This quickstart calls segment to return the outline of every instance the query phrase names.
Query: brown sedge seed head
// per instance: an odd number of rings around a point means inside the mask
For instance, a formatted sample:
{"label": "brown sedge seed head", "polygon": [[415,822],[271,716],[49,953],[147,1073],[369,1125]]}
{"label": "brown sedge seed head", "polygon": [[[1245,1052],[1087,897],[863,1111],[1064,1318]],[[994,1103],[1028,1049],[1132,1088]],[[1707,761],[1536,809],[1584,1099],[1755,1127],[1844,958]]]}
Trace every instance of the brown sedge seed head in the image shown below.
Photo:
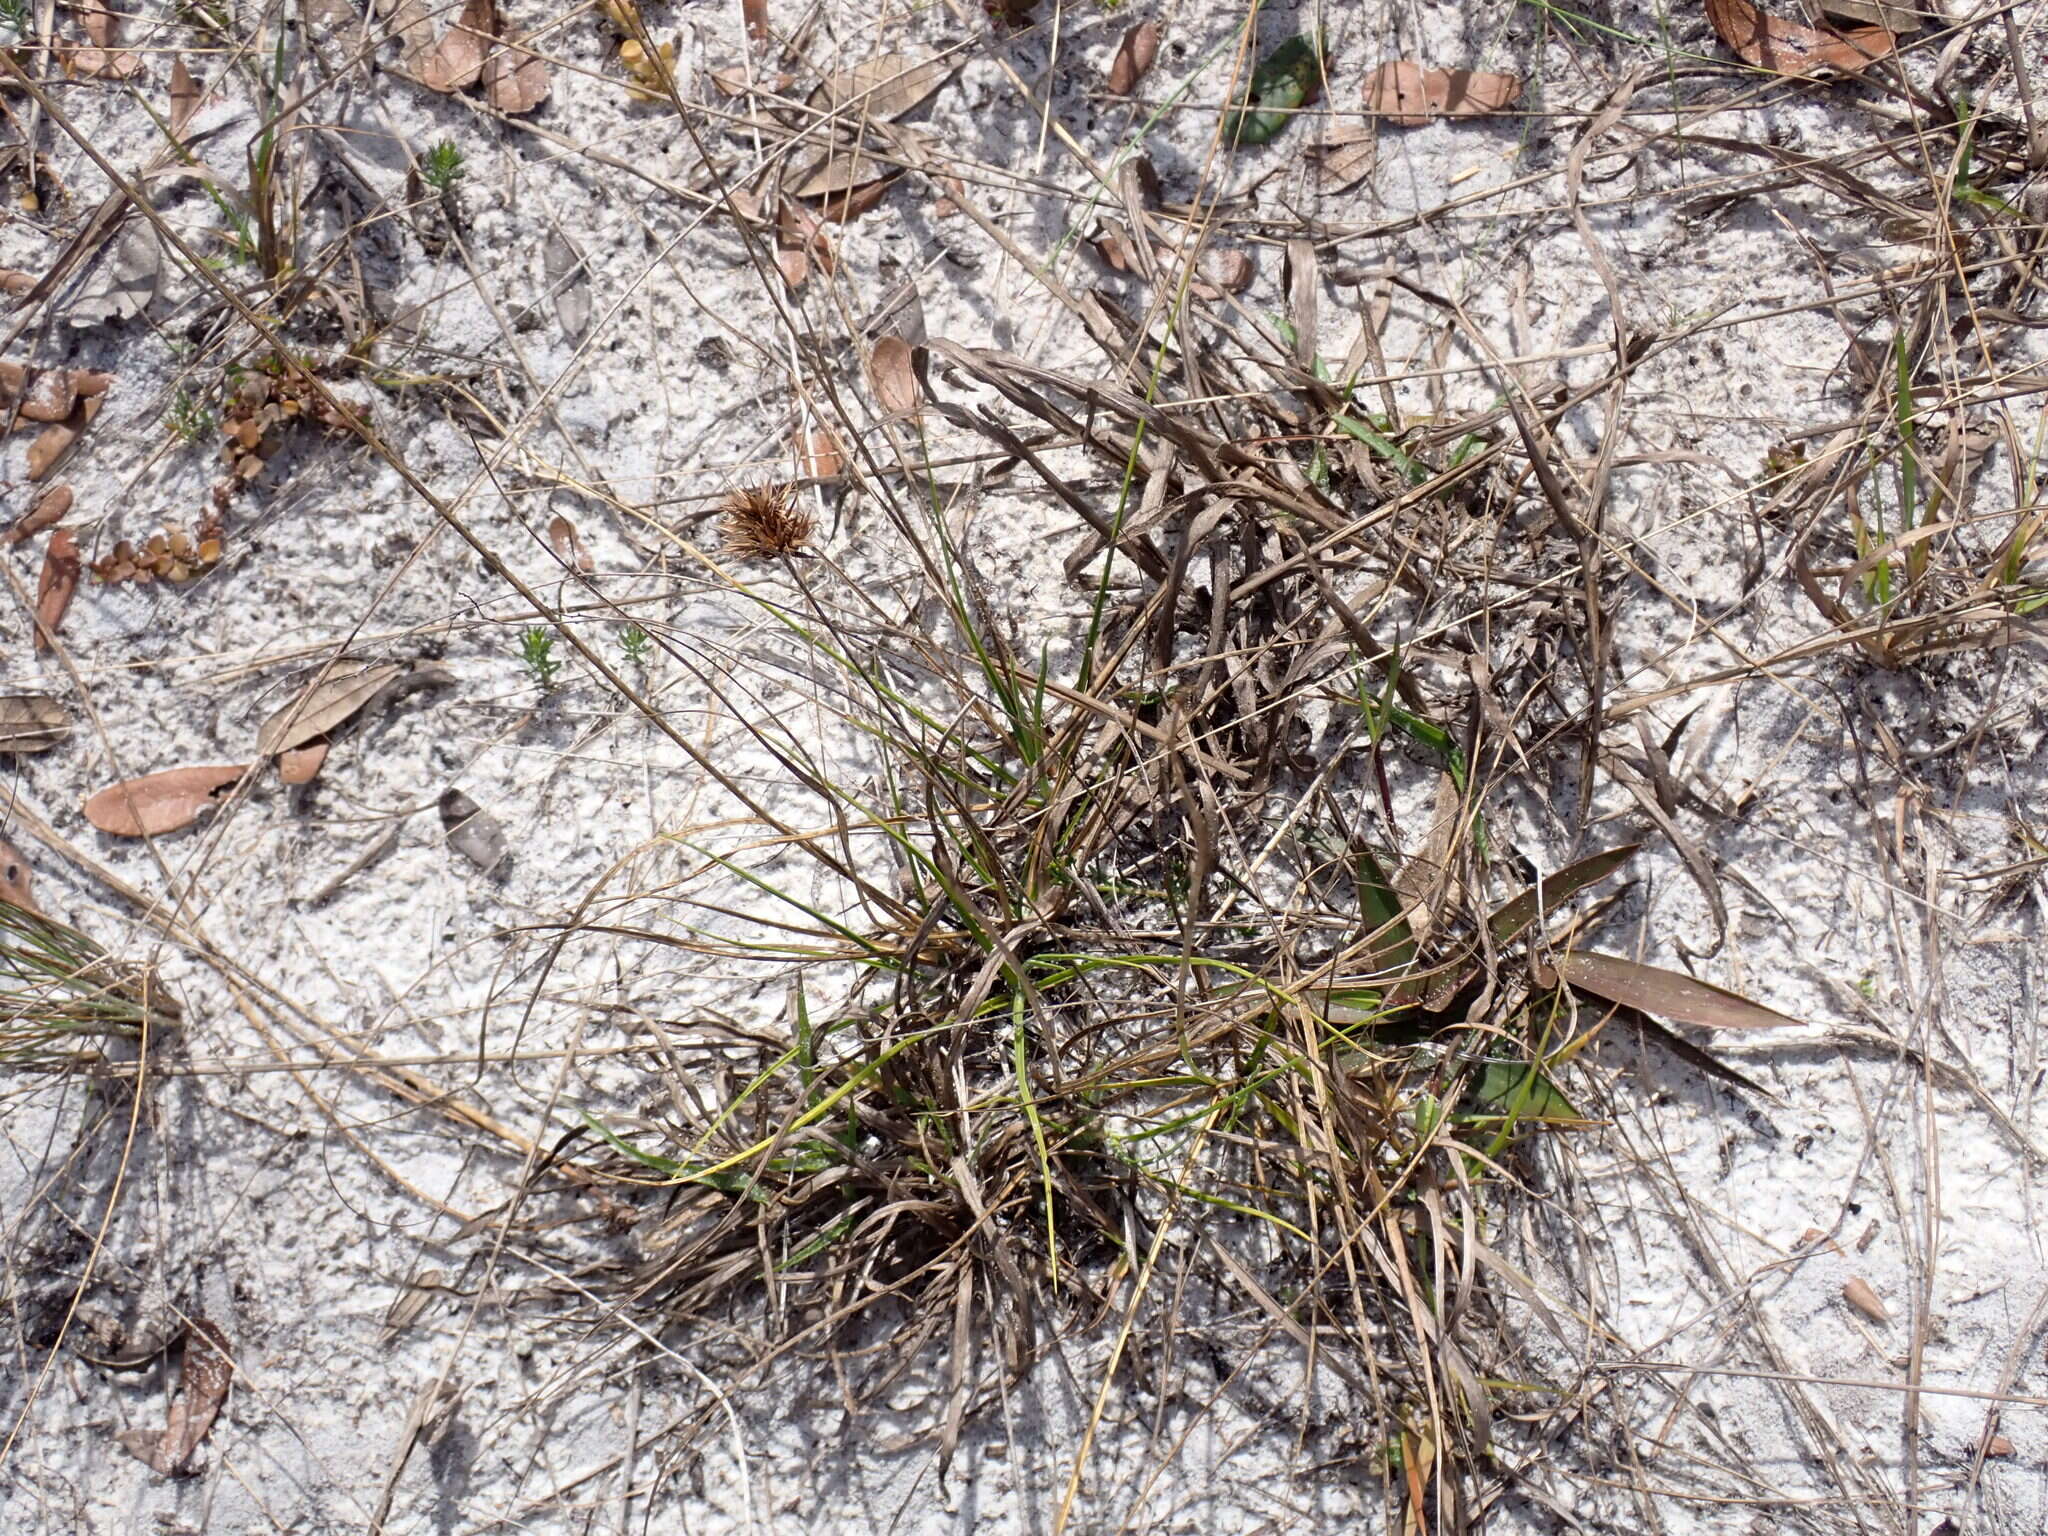
{"label": "brown sedge seed head", "polygon": [[797,488],[792,484],[784,483],[737,488],[721,504],[721,530],[726,552],[737,558],[769,559],[799,554],[814,532],[813,519],[799,506]]}

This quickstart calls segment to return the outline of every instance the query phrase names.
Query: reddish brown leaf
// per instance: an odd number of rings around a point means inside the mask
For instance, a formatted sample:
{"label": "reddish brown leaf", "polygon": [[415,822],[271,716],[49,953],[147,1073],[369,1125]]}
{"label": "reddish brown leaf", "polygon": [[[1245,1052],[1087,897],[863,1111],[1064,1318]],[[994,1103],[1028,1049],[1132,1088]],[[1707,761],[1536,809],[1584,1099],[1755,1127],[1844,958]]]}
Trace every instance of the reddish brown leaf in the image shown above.
{"label": "reddish brown leaf", "polygon": [[6,542],[11,545],[18,544],[61,520],[72,508],[74,497],[69,485],[58,485],[47,488],[39,495],[29,509],[6,533]]}
{"label": "reddish brown leaf", "polygon": [[31,444],[27,453],[28,480],[40,481],[66,456],[96,413],[101,403],[100,397],[80,398],[66,420],[46,427]]}
{"label": "reddish brown leaf", "polygon": [[467,0],[461,14],[420,68],[420,81],[434,90],[446,93],[457,92],[476,82],[482,75],[486,50],[494,34],[494,6],[491,0]]}
{"label": "reddish brown leaf", "polygon": [[869,380],[875,399],[885,415],[895,417],[914,415],[920,408],[922,395],[916,372],[913,350],[908,342],[897,336],[881,336],[873,345],[869,360]]}
{"label": "reddish brown leaf", "polygon": [[211,1321],[195,1320],[185,1338],[180,1389],[168,1412],[166,1426],[161,1432],[129,1431],[118,1436],[121,1445],[163,1476],[176,1476],[189,1470],[188,1462],[209,1431],[227,1397],[234,1369],[228,1355],[228,1341],[224,1332]]}
{"label": "reddish brown leaf", "polygon": [[800,248],[778,247],[775,254],[777,267],[787,287],[794,292],[807,280],[809,263],[806,253]]}
{"label": "reddish brown leaf", "polygon": [[1191,286],[1204,297],[1212,299],[1226,293],[1240,293],[1249,286],[1255,274],[1254,263],[1248,254],[1239,250],[1215,250],[1203,253],[1197,267],[1203,278]]}
{"label": "reddish brown leaf", "polygon": [[1158,22],[1149,20],[1125,32],[1110,66],[1106,86],[1111,94],[1129,96],[1152,67],[1156,59],[1160,38]]}
{"label": "reddish brown leaf", "polygon": [[320,737],[309,743],[280,753],[277,759],[279,777],[285,784],[296,785],[311,782],[320,772],[331,745],[327,738]]}
{"label": "reddish brown leaf", "polygon": [[494,108],[508,115],[516,115],[533,110],[549,95],[550,87],[547,64],[535,54],[501,46],[494,51],[483,67],[482,78],[485,97]]}
{"label": "reddish brown leaf", "polygon": [[1555,985],[1559,979],[1607,1000],[1679,1023],[1704,1027],[1741,1029],[1790,1026],[1800,1022],[1718,987],[1675,972],[1611,956],[1585,951],[1570,951],[1557,957],[1555,968],[1539,967],[1537,978],[1542,985]]}
{"label": "reddish brown leaf", "polygon": [[205,810],[220,801],[249,770],[248,764],[224,766],[191,766],[165,770],[109,786],[90,797],[83,805],[84,816],[98,829],[113,836],[134,837],[165,834],[190,825]]}
{"label": "reddish brown leaf", "polygon": [[1369,77],[1366,88],[1367,111],[1383,116],[1396,126],[1419,126],[1429,122],[1429,111],[1424,72],[1419,64],[1409,60],[1385,62]]}
{"label": "reddish brown leaf", "polygon": [[263,756],[276,755],[307,744],[341,726],[381,695],[408,672],[406,663],[369,661],[347,657],[317,674],[303,691],[269,717],[258,731],[257,750]]}
{"label": "reddish brown leaf", "polygon": [[1842,1290],[1843,1298],[1872,1321],[1882,1325],[1890,1321],[1888,1310],[1873,1288],[1862,1277],[1856,1276],[1844,1283]]}
{"label": "reddish brown leaf", "polygon": [[804,477],[818,479],[831,479],[843,474],[846,468],[845,456],[834,434],[827,429],[819,428],[802,433],[798,464],[799,473]]}
{"label": "reddish brown leaf", "polygon": [[0,268],[0,290],[12,297],[22,297],[34,289],[38,280],[34,274],[14,269]]}
{"label": "reddish brown leaf", "polygon": [[40,913],[33,896],[31,868],[23,855],[7,840],[0,838],[0,899],[31,912]]}
{"label": "reddish brown leaf", "polygon": [[754,42],[764,42],[770,39],[769,19],[766,0],[741,0],[741,11],[746,35]]}
{"label": "reddish brown leaf", "polygon": [[198,107],[201,97],[201,89],[191,75],[182,55],[174,58],[169,88],[171,129],[173,136],[182,138],[183,129]]}
{"label": "reddish brown leaf", "polygon": [[592,573],[595,568],[594,560],[584,545],[574,524],[565,516],[557,514],[550,522],[548,535],[551,548],[563,565],[584,574]]}
{"label": "reddish brown leaf", "polygon": [[52,638],[62,621],[74,595],[82,574],[82,564],[75,536],[69,529],[60,529],[51,537],[39,581],[34,648],[39,652],[51,650]]}
{"label": "reddish brown leaf", "polygon": [[62,422],[71,414],[76,401],[77,391],[72,371],[64,368],[48,368],[38,370],[29,375],[19,403],[20,414],[24,419],[45,423]]}
{"label": "reddish brown leaf", "polygon": [[1879,27],[1861,27],[1838,33],[1767,15],[1747,0],[1705,0],[1706,15],[1715,32],[1744,62],[1787,76],[1803,76],[1830,69],[1848,73],[1858,72],[1894,51],[1895,37]]}
{"label": "reddish brown leaf", "polygon": [[1439,116],[1480,116],[1502,111],[1519,99],[1523,87],[1520,78],[1510,74],[1468,70],[1424,69],[1411,59],[1384,62],[1367,81],[1367,109],[1397,126],[1420,126]]}

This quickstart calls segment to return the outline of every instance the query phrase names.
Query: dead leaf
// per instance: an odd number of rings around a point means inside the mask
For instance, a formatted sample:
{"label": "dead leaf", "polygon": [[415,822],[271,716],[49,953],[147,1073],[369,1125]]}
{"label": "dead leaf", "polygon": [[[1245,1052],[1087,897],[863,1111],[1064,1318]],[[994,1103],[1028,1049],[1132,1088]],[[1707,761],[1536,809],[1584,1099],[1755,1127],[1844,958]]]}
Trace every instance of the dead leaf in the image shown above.
{"label": "dead leaf", "polygon": [[1555,967],[1539,966],[1536,977],[1540,985],[1555,986],[1559,979],[1612,1002],[1679,1023],[1704,1027],[1741,1029],[1792,1026],[1801,1022],[1713,985],[1668,970],[1589,951],[1569,951],[1557,957]]}
{"label": "dead leaf", "polygon": [[939,89],[952,67],[943,57],[917,63],[903,53],[882,54],[828,75],[810,96],[808,104],[821,110],[839,112],[852,121],[875,120],[892,121],[908,114]]}
{"label": "dead leaf", "polygon": [[114,836],[133,837],[161,835],[187,827],[249,773],[250,764],[225,766],[190,766],[164,770],[109,786],[84,801],[83,814],[98,830]]}
{"label": "dead leaf", "polygon": [[343,659],[328,670],[324,678],[318,678],[301,695],[270,716],[258,731],[257,750],[261,756],[270,757],[303,745],[338,728],[369,703],[372,698],[407,671],[406,663]]}
{"label": "dead leaf", "polygon": [[506,835],[497,819],[479,808],[466,794],[452,788],[442,793],[438,806],[447,844],[482,872],[488,873],[507,857]]}
{"label": "dead leaf", "polygon": [[912,346],[900,337],[888,335],[877,338],[871,350],[868,369],[870,385],[875,399],[886,417],[912,416],[920,409],[922,398]]}
{"label": "dead leaf", "polygon": [[1372,171],[1377,157],[1377,121],[1369,118],[1362,122],[1331,126],[1308,151],[1315,164],[1317,181],[1324,192],[1338,192],[1353,186]]}
{"label": "dead leaf", "polygon": [[12,297],[24,297],[36,287],[38,280],[35,274],[15,269],[0,268],[0,291]]}
{"label": "dead leaf", "polygon": [[482,73],[484,96],[491,106],[507,115],[517,115],[533,110],[549,95],[551,89],[546,61],[533,52],[501,46],[486,60]]}
{"label": "dead leaf", "polygon": [[50,540],[39,580],[34,647],[39,653],[48,651],[75,593],[82,574],[82,563],[75,536],[69,529],[59,529]]}
{"label": "dead leaf", "polygon": [[171,133],[182,140],[183,129],[197,109],[201,98],[201,88],[191,75],[183,57],[180,55],[174,58],[169,87]]}
{"label": "dead leaf", "polygon": [[69,732],[72,723],[60,701],[49,695],[24,693],[0,695],[0,752],[31,754],[42,752],[62,741]]}
{"label": "dead leaf", "polygon": [[1842,1293],[1844,1299],[1871,1320],[1879,1324],[1887,1324],[1890,1320],[1888,1311],[1875,1291],[1861,1276],[1850,1278],[1843,1286]]}
{"label": "dead leaf", "polygon": [[1803,76],[1830,69],[1852,74],[1894,51],[1894,34],[1877,27],[1862,27],[1839,33],[1765,14],[1747,0],[1706,0],[1705,10],[1712,29],[1744,62],[1787,76]]}
{"label": "dead leaf", "polygon": [[67,485],[50,486],[39,494],[29,509],[8,531],[5,537],[7,544],[16,545],[58,522],[70,511],[74,501],[72,489]]}
{"label": "dead leaf", "polygon": [[308,743],[282,752],[277,756],[277,767],[280,780],[287,785],[299,785],[311,782],[320,772],[332,744],[326,737],[320,737]]}
{"label": "dead leaf", "polygon": [[99,0],[74,0],[74,4],[93,46],[68,50],[66,68],[72,75],[94,78],[129,79],[143,68],[142,61],[135,53],[116,49],[116,16]]}
{"label": "dead leaf", "polygon": [[2001,1435],[1992,1435],[1985,1441],[1985,1454],[1990,1457],[2001,1457],[2013,1455],[2015,1449],[2013,1442]]}
{"label": "dead leaf", "polygon": [[157,295],[163,257],[153,227],[138,219],[130,222],[112,244],[91,284],[72,301],[65,312],[75,329],[131,318],[141,313]]}
{"label": "dead leaf", "polygon": [[1924,23],[1922,14],[1912,6],[1895,3],[1890,0],[1820,0],[1819,9],[1824,15],[1834,20],[1874,25],[1897,35],[1919,31]]}
{"label": "dead leaf", "polygon": [[880,179],[850,188],[842,194],[834,194],[823,197],[817,205],[818,216],[829,221],[844,223],[859,217],[879,206],[898,177],[893,173]]}
{"label": "dead leaf", "polygon": [[595,568],[594,560],[583,543],[575,526],[566,516],[557,514],[550,522],[548,534],[551,547],[564,566],[585,574],[593,572]]}
{"label": "dead leaf", "polygon": [[79,400],[66,421],[46,427],[31,444],[27,453],[28,479],[32,482],[41,480],[68,454],[98,410],[101,399],[94,397]]}
{"label": "dead leaf", "polygon": [[834,434],[827,429],[819,428],[802,433],[798,464],[800,476],[816,479],[835,479],[846,471],[845,456]]}
{"label": "dead leaf", "polygon": [[744,29],[749,39],[755,42],[764,42],[771,38],[766,0],[740,0]]}
{"label": "dead leaf", "polygon": [[234,1370],[225,1333],[209,1320],[195,1319],[185,1337],[180,1389],[170,1408],[163,1431],[126,1431],[118,1437],[122,1446],[163,1476],[176,1476],[189,1470],[188,1462],[209,1431],[227,1397]]}
{"label": "dead leaf", "polygon": [[1202,297],[1213,299],[1222,295],[1243,292],[1251,283],[1255,274],[1254,263],[1248,254],[1239,250],[1211,250],[1203,253],[1197,265],[1203,279],[1191,285]]}
{"label": "dead leaf", "polygon": [[1129,95],[1154,65],[1161,37],[1158,22],[1149,20],[1130,29],[1124,34],[1109,69],[1106,83],[1109,93],[1116,95]]}
{"label": "dead leaf", "polygon": [[566,338],[574,345],[588,332],[592,311],[587,269],[581,252],[567,236],[557,230],[551,231],[543,246],[543,267],[554,302],[555,311]]}
{"label": "dead leaf", "polygon": [[0,900],[30,912],[40,914],[40,910],[33,897],[31,868],[23,855],[6,839],[0,837]]}
{"label": "dead leaf", "polygon": [[461,14],[419,69],[419,79],[430,88],[443,93],[459,92],[481,78],[486,50],[494,36],[494,5],[491,0],[467,0]]}
{"label": "dead leaf", "polygon": [[19,414],[27,420],[46,423],[62,422],[70,415],[75,403],[77,393],[71,370],[64,368],[44,368],[30,373],[19,399]]}
{"label": "dead leaf", "polygon": [[1468,70],[1425,69],[1411,59],[1384,62],[1367,81],[1366,95],[1368,112],[1380,115],[1395,126],[1422,126],[1438,116],[1481,116],[1503,111],[1519,99],[1523,87],[1520,78],[1510,74]]}

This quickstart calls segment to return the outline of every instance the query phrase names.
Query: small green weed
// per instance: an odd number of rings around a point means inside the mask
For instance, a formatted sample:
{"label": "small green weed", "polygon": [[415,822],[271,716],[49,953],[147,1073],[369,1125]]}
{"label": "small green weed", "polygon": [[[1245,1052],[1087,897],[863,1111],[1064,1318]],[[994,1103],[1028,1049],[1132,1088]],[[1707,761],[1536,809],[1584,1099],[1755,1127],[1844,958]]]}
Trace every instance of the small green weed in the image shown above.
{"label": "small green weed", "polygon": [[551,630],[543,626],[533,626],[522,632],[520,658],[542,690],[547,691],[554,689],[563,665],[553,654],[555,636]]}
{"label": "small green weed", "polygon": [[651,637],[638,623],[628,623],[620,633],[619,644],[627,662],[637,667],[645,667],[651,658],[652,646]]}
{"label": "small green weed", "polygon": [[461,149],[451,140],[443,140],[432,146],[421,160],[421,177],[425,183],[440,193],[448,193],[467,171]]}
{"label": "small green weed", "polygon": [[181,387],[173,395],[165,413],[164,421],[174,437],[183,445],[193,446],[214,434],[218,428],[218,421],[212,409],[189,391]]}

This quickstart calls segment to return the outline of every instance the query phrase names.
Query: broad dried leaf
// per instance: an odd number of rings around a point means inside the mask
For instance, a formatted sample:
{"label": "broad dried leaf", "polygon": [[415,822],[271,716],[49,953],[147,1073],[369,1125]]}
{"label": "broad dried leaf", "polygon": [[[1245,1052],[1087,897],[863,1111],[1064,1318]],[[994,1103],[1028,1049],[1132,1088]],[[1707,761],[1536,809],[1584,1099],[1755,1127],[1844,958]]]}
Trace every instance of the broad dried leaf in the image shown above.
{"label": "broad dried leaf", "polygon": [[846,471],[845,456],[834,434],[827,429],[819,428],[802,433],[800,437],[801,448],[798,457],[798,471],[804,477],[818,479],[834,479]]}
{"label": "broad dried leaf", "polygon": [[71,721],[60,701],[49,695],[24,693],[0,695],[0,752],[30,754],[42,752],[59,743],[70,731]]}
{"label": "broad dried leaf", "polygon": [[33,897],[32,872],[27,861],[17,848],[4,838],[0,838],[0,900],[40,916],[40,910]]}
{"label": "broad dried leaf", "polygon": [[303,745],[278,753],[277,766],[280,780],[287,785],[298,785],[311,782],[320,772],[332,744],[327,738],[322,737]]}
{"label": "broad dried leaf", "polygon": [[344,660],[328,671],[327,675],[270,717],[259,730],[256,747],[260,756],[273,756],[302,745],[339,727],[367,704],[377,694],[407,671],[405,663]]}
{"label": "broad dried leaf", "polygon": [[1711,1028],[1746,1029],[1795,1026],[1799,1021],[1720,988],[1679,973],[1607,955],[1572,950],[1556,958],[1555,967],[1540,967],[1537,979],[1547,985],[1559,979],[1612,1002],[1679,1023]]}
{"label": "broad dried leaf", "polygon": [[459,91],[481,79],[486,51],[494,35],[494,6],[491,0],[467,0],[459,18],[441,39],[433,54],[424,61],[418,73],[422,83],[437,91],[448,93]]}
{"label": "broad dried leaf", "polygon": [[770,37],[769,19],[766,0],[740,0],[744,29],[749,39],[755,42],[766,42]]}
{"label": "broad dried leaf", "polygon": [[810,163],[797,177],[793,189],[794,195],[805,198],[819,198],[844,193],[886,180],[892,174],[891,168],[846,143],[834,145]]}
{"label": "broad dried leaf", "polygon": [[941,57],[917,63],[907,54],[893,53],[875,57],[829,75],[811,95],[809,105],[828,111],[839,110],[849,120],[895,120],[915,109],[943,84],[952,66]]}
{"label": "broad dried leaf", "polygon": [[1505,110],[1521,97],[1521,78],[1510,74],[1468,70],[1425,69],[1412,59],[1384,62],[1368,80],[1366,95],[1368,111],[1382,115],[1395,126],[1422,126],[1438,116],[1482,116]]}
{"label": "broad dried leaf", "polygon": [[869,360],[869,379],[876,401],[886,416],[899,417],[915,414],[922,404],[922,393],[918,381],[913,348],[899,336],[878,337],[872,348]]}
{"label": "broad dried leaf", "polygon": [[571,240],[559,231],[552,231],[543,246],[543,266],[550,290],[554,297],[555,312],[567,339],[573,343],[579,342],[588,329],[592,314],[588,275],[581,252]]}
{"label": "broad dried leaf", "polygon": [[507,843],[502,827],[496,818],[481,810],[466,794],[451,788],[440,797],[438,808],[447,843],[480,871],[487,873],[507,856]]}
{"label": "broad dried leaf", "polygon": [[169,87],[171,131],[174,137],[182,138],[183,129],[197,109],[201,98],[201,88],[191,75],[181,54],[174,59]]}
{"label": "broad dried leaf", "polygon": [[69,485],[50,486],[39,494],[29,510],[8,531],[5,537],[8,544],[16,545],[60,521],[70,510],[74,501],[74,493]]}
{"label": "broad dried leaf", "polygon": [[185,1338],[181,1387],[170,1408],[165,1429],[159,1432],[129,1431],[118,1436],[121,1445],[165,1477],[188,1471],[189,1460],[209,1431],[227,1397],[234,1369],[228,1355],[228,1340],[222,1329],[208,1320],[195,1320]]}
{"label": "broad dried leaf", "polygon": [[66,60],[67,69],[75,75],[96,78],[127,79],[140,72],[143,62],[135,53],[116,49],[116,15],[99,0],[76,0],[74,4],[93,46],[71,50]]}
{"label": "broad dried leaf", "polygon": [[1367,111],[1382,116],[1396,126],[1418,126],[1426,124],[1430,117],[1424,70],[1411,59],[1385,62],[1369,77],[1366,88]]}
{"label": "broad dried leaf", "polygon": [[517,115],[533,110],[548,96],[551,89],[546,61],[533,53],[501,46],[487,59],[482,72],[484,95],[491,106],[508,115]]}
{"label": "broad dried leaf", "polygon": [[66,314],[74,328],[87,328],[111,321],[129,319],[141,313],[156,296],[161,279],[162,253],[154,228],[139,219],[130,221],[101,260],[94,281],[69,304]]}
{"label": "broad dried leaf", "polygon": [[52,638],[61,624],[78,586],[83,567],[75,536],[69,529],[59,529],[51,538],[39,579],[34,647],[39,653],[52,649]]}
{"label": "broad dried leaf", "polygon": [[1582,890],[1608,877],[1640,849],[1641,843],[1627,843],[1578,860],[1507,901],[1491,913],[1487,923],[1494,943],[1501,946],[1510,942],[1539,917],[1547,915]]}
{"label": "broad dried leaf", "polygon": [[595,570],[595,562],[583,543],[575,526],[567,517],[559,514],[552,518],[548,532],[550,546],[563,565],[581,573],[588,574]]}
{"label": "broad dried leaf", "polygon": [[1361,123],[1332,126],[1311,149],[1319,185],[1327,192],[1342,191],[1354,185],[1372,171],[1377,159],[1377,130],[1375,121],[1369,119]]}
{"label": "broad dried leaf", "polygon": [[1123,36],[1108,72],[1107,87],[1112,95],[1129,95],[1154,65],[1159,47],[1160,29],[1157,22],[1149,20],[1129,30]]}
{"label": "broad dried leaf", "polygon": [[63,422],[71,413],[76,403],[77,389],[73,370],[65,368],[43,368],[28,374],[19,395],[18,408],[20,415],[27,420],[43,423]]}
{"label": "broad dried leaf", "polygon": [[134,837],[161,835],[184,828],[227,794],[248,771],[250,764],[191,766],[165,770],[109,786],[90,797],[82,808],[87,819],[101,831],[113,836]]}
{"label": "broad dried leaf", "polygon": [[1803,76],[1830,69],[1854,74],[1895,50],[1894,34],[1877,27],[1861,27],[1840,34],[1765,14],[1747,0],[1705,0],[1706,15],[1715,32],[1744,62],[1787,76]]}

